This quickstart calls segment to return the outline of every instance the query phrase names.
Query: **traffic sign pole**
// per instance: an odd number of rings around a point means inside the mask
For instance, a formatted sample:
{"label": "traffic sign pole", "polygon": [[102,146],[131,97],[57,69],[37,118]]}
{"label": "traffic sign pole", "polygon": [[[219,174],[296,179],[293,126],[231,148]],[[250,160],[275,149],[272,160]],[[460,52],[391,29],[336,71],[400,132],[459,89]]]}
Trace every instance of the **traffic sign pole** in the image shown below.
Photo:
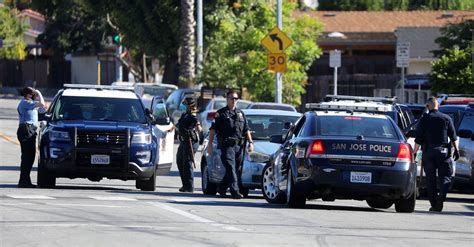
{"label": "traffic sign pole", "polygon": [[337,75],[338,67],[342,66],[341,65],[341,51],[336,49],[337,50],[334,50],[330,51],[330,67],[333,67],[334,69],[334,95],[337,95]]}
{"label": "traffic sign pole", "polygon": [[397,44],[396,57],[397,67],[401,68],[401,96],[400,98],[402,103],[406,102],[405,101],[405,68],[409,66],[410,52],[410,43],[408,42],[399,42]]}
{"label": "traffic sign pole", "polygon": [[[282,74],[280,73],[276,73],[276,77],[275,79],[276,83],[276,87],[275,102],[278,103],[282,103]],[[277,26],[281,31],[282,27],[282,0],[277,0],[276,12],[276,18]]]}

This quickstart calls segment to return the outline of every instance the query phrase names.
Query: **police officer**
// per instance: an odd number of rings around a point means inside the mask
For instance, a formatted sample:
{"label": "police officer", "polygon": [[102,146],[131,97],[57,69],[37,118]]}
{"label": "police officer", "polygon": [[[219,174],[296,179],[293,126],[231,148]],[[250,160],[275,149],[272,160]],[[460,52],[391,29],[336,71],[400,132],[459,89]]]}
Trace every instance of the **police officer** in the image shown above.
{"label": "police officer", "polygon": [[[420,120],[416,131],[415,148],[415,154],[421,146],[423,153],[422,159],[424,170],[426,174],[427,190],[431,207],[429,211],[441,212],[443,208],[443,203],[446,197],[451,184],[453,169],[453,162],[451,156],[451,149],[454,149],[453,156],[455,162],[459,157],[458,147],[456,143],[457,137],[452,120],[449,116],[438,111],[438,103],[435,97],[431,97],[426,104],[430,112],[424,115]],[[441,182],[439,195],[437,191],[437,185],[436,174],[438,174],[438,178]]]}
{"label": "police officer", "polygon": [[177,131],[180,142],[177,153],[176,159],[182,183],[182,187],[178,190],[181,192],[193,192],[194,188],[193,186],[195,162],[194,159],[194,154],[199,145],[199,132],[202,132],[201,126],[196,117],[196,104],[194,98],[189,98],[184,99],[180,106],[183,113],[178,121],[177,126],[178,131]]}
{"label": "police officer", "polygon": [[[221,160],[226,170],[226,172],[219,190],[220,196],[225,196],[226,190],[230,187],[231,196],[235,199],[240,199],[242,196],[239,191],[241,172],[244,139],[247,139],[248,143],[248,151],[253,152],[253,142],[247,124],[246,118],[242,111],[236,108],[236,103],[238,99],[238,94],[232,90],[227,93],[227,105],[216,112],[215,121],[210,128],[209,137],[209,143],[213,143],[214,135],[217,134],[218,147],[221,149]],[[210,156],[213,152],[212,145],[208,145],[208,152]]]}
{"label": "police officer", "polygon": [[26,87],[20,92],[23,97],[18,106],[17,109],[19,116],[19,125],[17,131],[17,137],[20,143],[21,151],[21,162],[20,177],[18,185],[19,188],[33,188],[37,187],[31,183],[30,174],[35,159],[36,151],[36,132],[38,125],[38,115],[37,108],[45,106],[44,99],[40,91],[30,87]]}

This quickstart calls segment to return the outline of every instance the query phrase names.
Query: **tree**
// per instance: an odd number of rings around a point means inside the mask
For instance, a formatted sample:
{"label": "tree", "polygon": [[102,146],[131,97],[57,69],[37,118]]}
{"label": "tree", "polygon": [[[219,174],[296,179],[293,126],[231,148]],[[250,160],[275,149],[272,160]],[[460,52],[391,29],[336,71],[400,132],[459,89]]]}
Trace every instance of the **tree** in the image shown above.
{"label": "tree", "polygon": [[470,46],[470,44],[472,37],[472,30],[474,30],[474,20],[467,20],[460,23],[452,23],[445,26],[441,28],[440,33],[441,31],[441,36],[435,39],[435,43],[436,43],[440,46],[439,50],[433,52],[435,56],[439,56],[445,53],[447,49],[457,47],[460,49],[464,49]]}
{"label": "tree", "polygon": [[471,60],[472,48],[461,49],[456,47],[457,48],[447,49],[446,53],[437,60],[433,62],[433,67],[429,77],[430,85],[432,86],[431,90],[435,92],[448,93],[467,93],[474,94],[474,80],[472,76],[472,67]]}
{"label": "tree", "polygon": [[0,6],[0,39],[4,40],[3,43],[3,47],[0,48],[0,58],[11,59],[24,59],[26,56],[25,47],[26,49],[26,44],[23,39],[23,33],[28,30],[28,26],[15,16],[15,10],[5,7]]}
{"label": "tree", "polygon": [[186,87],[190,87],[194,83],[195,75],[195,33],[194,6],[195,0],[181,0],[181,21],[180,25],[181,43],[180,75],[180,85]]}
{"label": "tree", "polygon": [[36,40],[45,47],[53,50],[57,56],[62,56],[67,53],[82,52],[100,52],[103,48],[103,42],[105,38],[106,30],[106,25],[105,18],[96,15],[89,10],[82,2],[74,0],[54,0],[50,1],[33,1],[33,7],[45,16],[46,22],[45,31]]}
{"label": "tree", "polygon": [[[265,49],[260,43],[261,39],[275,26],[275,12],[274,5],[264,0],[243,0],[234,5],[228,5],[228,1],[222,0],[217,3],[218,8],[212,13],[205,16],[206,20],[217,24],[217,31],[207,36],[202,75],[199,81],[208,86],[220,88],[236,88],[248,90],[250,99],[261,101],[273,101],[275,93],[275,83],[274,74],[268,73],[266,69],[267,61],[267,53]],[[307,78],[306,71],[312,63],[322,52],[316,44],[316,40],[322,29],[322,25],[310,17],[305,15],[298,17],[289,17],[296,5],[285,2],[283,10],[283,31],[295,42],[286,52],[288,56],[288,70],[283,77],[283,101],[296,105],[301,104],[301,93],[303,93]]]}

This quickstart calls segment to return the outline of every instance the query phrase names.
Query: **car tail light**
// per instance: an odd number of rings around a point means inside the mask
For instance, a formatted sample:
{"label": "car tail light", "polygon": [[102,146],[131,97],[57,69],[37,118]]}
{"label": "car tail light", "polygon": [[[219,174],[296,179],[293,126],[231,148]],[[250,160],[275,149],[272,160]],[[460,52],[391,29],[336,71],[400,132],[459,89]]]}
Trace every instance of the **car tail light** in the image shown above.
{"label": "car tail light", "polygon": [[315,140],[311,145],[309,151],[309,155],[316,154],[325,154],[324,147],[322,140]]}
{"label": "car tail light", "polygon": [[208,120],[213,120],[215,118],[216,112],[208,112],[207,117]]}
{"label": "car tail light", "polygon": [[400,146],[397,156],[397,161],[408,161],[413,162],[413,155],[411,150],[409,144],[401,143]]}

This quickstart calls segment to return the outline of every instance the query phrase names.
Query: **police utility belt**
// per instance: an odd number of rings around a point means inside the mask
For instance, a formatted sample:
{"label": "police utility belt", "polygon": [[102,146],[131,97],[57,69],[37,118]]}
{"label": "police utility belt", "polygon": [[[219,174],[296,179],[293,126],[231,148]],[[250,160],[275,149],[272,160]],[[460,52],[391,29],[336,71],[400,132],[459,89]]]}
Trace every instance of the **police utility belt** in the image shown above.
{"label": "police utility belt", "polygon": [[231,137],[226,137],[228,138],[223,138],[221,142],[223,146],[232,146],[230,147],[237,145],[242,146],[244,144],[244,140],[243,138]]}
{"label": "police utility belt", "polygon": [[428,145],[424,146],[426,147],[424,151],[427,150],[433,150],[433,149],[441,151],[441,153],[447,153],[451,154],[452,148],[450,144],[437,144],[433,145]]}

